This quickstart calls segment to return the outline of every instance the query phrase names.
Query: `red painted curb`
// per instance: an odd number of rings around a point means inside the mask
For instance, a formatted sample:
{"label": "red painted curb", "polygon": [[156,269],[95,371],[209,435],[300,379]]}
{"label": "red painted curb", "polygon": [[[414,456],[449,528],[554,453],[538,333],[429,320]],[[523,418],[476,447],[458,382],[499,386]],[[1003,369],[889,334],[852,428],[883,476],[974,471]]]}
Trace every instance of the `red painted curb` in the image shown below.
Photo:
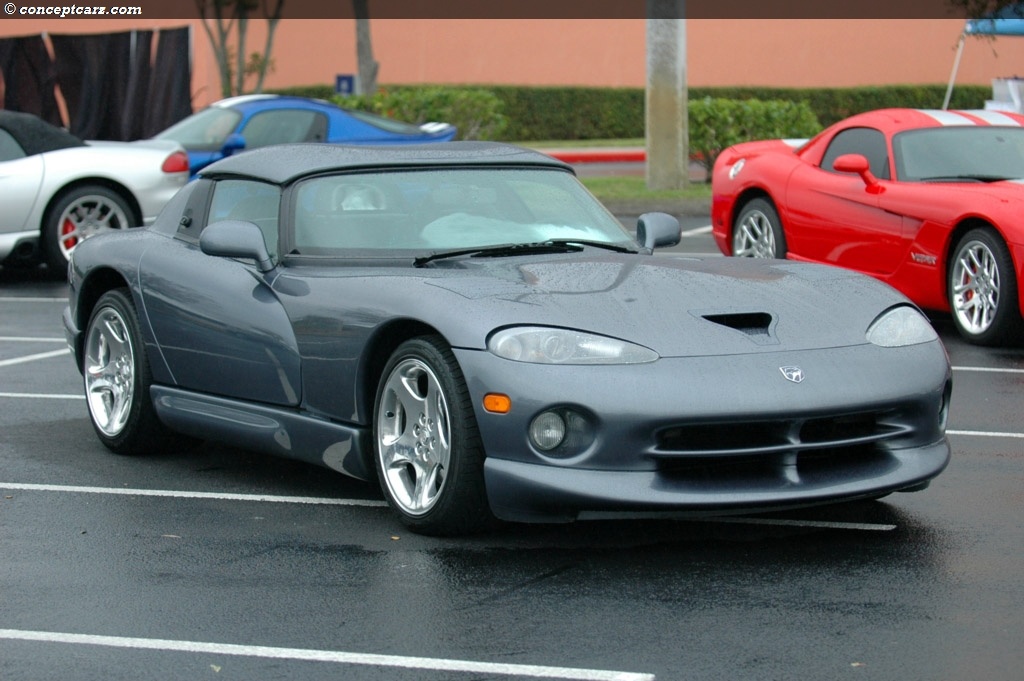
{"label": "red painted curb", "polygon": [[574,149],[552,150],[539,150],[543,153],[569,164],[588,163],[644,162],[646,158],[645,150],[632,148],[624,149],[609,148],[611,149]]}

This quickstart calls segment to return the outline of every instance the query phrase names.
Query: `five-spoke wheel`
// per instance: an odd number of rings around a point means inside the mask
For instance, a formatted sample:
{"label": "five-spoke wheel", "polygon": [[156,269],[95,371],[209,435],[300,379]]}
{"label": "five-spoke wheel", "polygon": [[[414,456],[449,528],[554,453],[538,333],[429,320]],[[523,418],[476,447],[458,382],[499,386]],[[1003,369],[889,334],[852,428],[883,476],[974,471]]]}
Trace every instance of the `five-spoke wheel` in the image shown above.
{"label": "five-spoke wheel", "polygon": [[740,257],[771,258],[784,258],[786,253],[786,240],[778,214],[772,204],[764,199],[758,198],[750,201],[744,205],[734,223],[733,230],[733,256]]}
{"label": "five-spoke wheel", "polygon": [[481,527],[490,520],[483,483],[483,451],[467,388],[453,354],[439,337],[427,336],[404,342],[392,355],[384,371],[377,391],[374,438],[376,468],[384,495],[409,527],[425,533],[448,534],[467,532]]}
{"label": "five-spoke wheel", "polygon": [[93,426],[101,441],[112,451],[122,454],[143,453],[169,445],[172,438],[159,421],[149,397],[151,377],[143,346],[134,304],[126,289],[117,289],[105,293],[94,308],[86,328],[83,361],[84,384],[88,409]]}

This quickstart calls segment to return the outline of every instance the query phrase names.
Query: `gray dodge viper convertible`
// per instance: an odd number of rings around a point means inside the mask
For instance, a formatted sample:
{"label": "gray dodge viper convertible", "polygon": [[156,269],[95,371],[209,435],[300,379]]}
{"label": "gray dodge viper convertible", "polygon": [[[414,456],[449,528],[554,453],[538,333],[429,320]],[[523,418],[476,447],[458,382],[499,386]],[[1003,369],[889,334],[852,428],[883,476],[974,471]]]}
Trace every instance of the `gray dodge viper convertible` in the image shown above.
{"label": "gray dodge viper convertible", "polygon": [[893,288],[847,270],[781,261],[689,257],[651,252],[680,241],[679,222],[666,214],[644,214],[633,237],[579,184],[569,166],[538,153],[502,144],[460,142],[396,148],[299,145],[261,148],[211,165],[179,192],[149,228],[95,236],[74,249],[64,325],[84,382],[90,418],[102,443],[117,453],[146,453],[185,436],[296,458],[379,483],[384,495],[409,528],[442,535],[477,530],[498,520],[567,521],[585,515],[630,512],[736,513],[838,502],[924,488],[946,466],[951,452],[944,431],[952,381],[946,351],[925,317]]}

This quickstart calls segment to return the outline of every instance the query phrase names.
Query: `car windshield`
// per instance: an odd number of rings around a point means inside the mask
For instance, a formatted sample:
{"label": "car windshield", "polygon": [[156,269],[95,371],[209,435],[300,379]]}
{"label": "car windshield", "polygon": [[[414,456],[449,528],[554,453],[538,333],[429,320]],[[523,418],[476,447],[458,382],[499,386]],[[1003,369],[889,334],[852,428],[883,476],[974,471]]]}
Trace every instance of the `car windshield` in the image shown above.
{"label": "car windshield", "polygon": [[218,107],[208,107],[186,118],[156,135],[155,138],[175,141],[188,149],[221,149],[228,135],[235,130],[242,115],[233,109]]}
{"label": "car windshield", "polygon": [[1016,128],[989,126],[952,126],[906,131],[893,137],[893,149],[898,179],[905,181],[987,181],[1024,178],[1024,128]]}
{"label": "car windshield", "polygon": [[612,215],[568,171],[532,169],[436,169],[325,176],[305,180],[295,187],[293,201],[294,218],[293,253],[308,255],[345,255],[354,251],[378,251],[411,251],[419,254],[513,244],[529,244],[553,240],[576,240],[635,247],[635,242]]}

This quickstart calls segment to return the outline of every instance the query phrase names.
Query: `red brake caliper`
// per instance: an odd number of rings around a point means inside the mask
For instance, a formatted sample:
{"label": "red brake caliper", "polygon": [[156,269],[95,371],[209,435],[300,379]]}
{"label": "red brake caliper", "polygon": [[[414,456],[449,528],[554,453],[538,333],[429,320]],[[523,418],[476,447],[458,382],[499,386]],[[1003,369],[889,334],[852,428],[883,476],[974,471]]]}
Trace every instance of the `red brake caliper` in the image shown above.
{"label": "red brake caliper", "polygon": [[[66,219],[61,227],[61,234],[64,235],[70,234],[75,231],[75,227],[73,223],[70,219]],[[63,240],[64,247],[69,250],[73,248],[77,244],[78,240],[76,236]]]}

